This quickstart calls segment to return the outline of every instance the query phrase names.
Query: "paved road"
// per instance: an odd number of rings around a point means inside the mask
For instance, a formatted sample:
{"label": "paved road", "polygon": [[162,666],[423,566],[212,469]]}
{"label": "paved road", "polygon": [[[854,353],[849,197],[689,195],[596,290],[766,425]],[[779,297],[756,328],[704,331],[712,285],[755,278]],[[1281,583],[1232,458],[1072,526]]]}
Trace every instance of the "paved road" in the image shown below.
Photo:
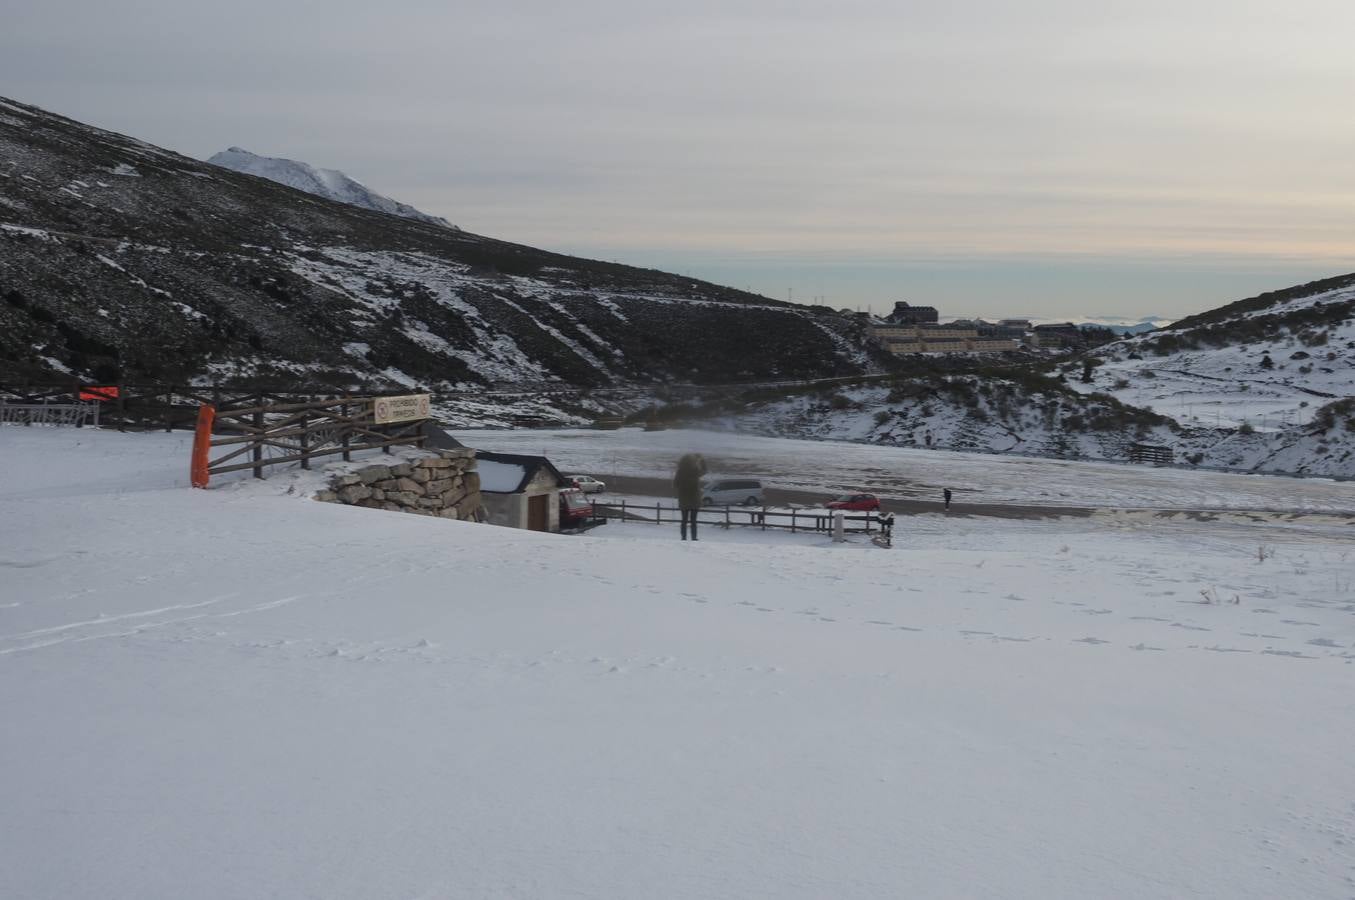
{"label": "paved road", "polygon": [[[1185,517],[1199,521],[1213,521],[1223,518],[1233,521],[1260,524],[1277,521],[1293,522],[1303,520],[1318,523],[1355,526],[1355,516],[1348,512],[1316,511],[1312,512],[1275,510],[1162,508],[1145,510],[1161,518]],[[966,502],[958,491],[949,511],[950,516],[971,517],[975,516],[1025,520],[1090,517],[1097,513],[1125,509],[1118,507],[1083,507],[1044,505]],[[604,478],[610,492],[658,497],[672,497],[672,485],[668,479],[617,475]],[[769,488],[763,493],[769,505],[790,505],[813,506],[823,504],[828,494],[818,492]],[[943,512],[943,502],[881,497],[882,509],[900,516]]]}
{"label": "paved road", "polygon": [[[1095,512],[1094,508],[980,503],[966,503],[958,499],[952,501],[950,516],[983,516],[1012,519],[1037,519],[1067,517],[1089,517]],[[609,490],[617,493],[664,497],[672,496],[672,485],[668,479],[628,476],[608,476],[605,480]],[[764,499],[771,505],[820,505],[828,498],[824,492],[818,492],[769,488],[764,491]],[[881,497],[882,509],[899,515],[908,515],[943,511],[942,501],[907,500]]]}

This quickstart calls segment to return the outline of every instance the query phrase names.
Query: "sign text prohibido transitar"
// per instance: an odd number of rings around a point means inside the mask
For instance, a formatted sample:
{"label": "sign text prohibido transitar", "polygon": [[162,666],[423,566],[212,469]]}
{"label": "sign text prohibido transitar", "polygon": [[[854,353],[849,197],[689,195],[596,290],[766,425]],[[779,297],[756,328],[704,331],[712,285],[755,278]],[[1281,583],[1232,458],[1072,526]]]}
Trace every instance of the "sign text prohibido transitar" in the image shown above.
{"label": "sign text prohibido transitar", "polygon": [[426,394],[382,397],[374,398],[374,420],[377,425],[430,418],[430,395]]}

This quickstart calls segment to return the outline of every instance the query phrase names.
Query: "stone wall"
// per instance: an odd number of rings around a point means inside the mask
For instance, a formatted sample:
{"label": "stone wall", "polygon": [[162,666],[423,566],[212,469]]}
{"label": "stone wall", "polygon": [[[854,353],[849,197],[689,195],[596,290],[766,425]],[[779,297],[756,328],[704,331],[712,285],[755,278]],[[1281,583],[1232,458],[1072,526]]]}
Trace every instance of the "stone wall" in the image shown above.
{"label": "stone wall", "polygon": [[367,465],[352,472],[333,476],[330,489],[317,493],[315,499],[326,502],[335,502],[369,508],[472,521],[484,521],[479,479],[473,451],[470,447],[435,451],[437,455],[386,464]]}

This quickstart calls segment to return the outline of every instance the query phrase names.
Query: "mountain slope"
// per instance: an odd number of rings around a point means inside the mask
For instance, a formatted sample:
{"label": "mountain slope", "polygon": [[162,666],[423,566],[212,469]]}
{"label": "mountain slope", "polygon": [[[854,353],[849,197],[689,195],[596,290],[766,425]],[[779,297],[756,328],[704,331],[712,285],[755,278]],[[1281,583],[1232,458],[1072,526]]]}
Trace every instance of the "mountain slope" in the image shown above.
{"label": "mountain slope", "polygon": [[[1176,462],[1220,468],[1355,478],[1355,274],[1252,297],[1175,323],[1168,329],[1126,338],[1062,365],[1059,379],[1020,378],[1009,372],[959,373],[896,379],[895,384],[791,397],[749,407],[724,420],[727,427],[769,435],[822,438],[956,450],[1027,453],[1040,456],[1125,459],[1129,443],[1141,442],[1171,447]],[[1087,382],[1082,380],[1085,364],[1092,365]]]}
{"label": "mountain slope", "polygon": [[1170,416],[1189,428],[1215,430],[1220,439],[1202,452],[1215,464],[1252,469],[1355,476],[1355,439],[1350,398],[1355,396],[1355,275],[1346,275],[1248,298],[1177,322],[1170,329],[1109,344],[1095,351],[1090,381],[1080,381],[1080,364],[1068,366],[1067,383],[1078,391],[1109,394],[1124,402]]}
{"label": "mountain slope", "polygon": [[830,310],[792,305],[667,273],[575,258],[337,203],[268,181],[213,166],[11,101],[0,100],[0,373],[37,379],[67,372],[100,379],[269,380],[276,384],[473,386],[499,382],[552,382],[578,386],[803,378],[856,373],[873,367],[857,323]]}
{"label": "mountain slope", "polygon": [[288,159],[261,156],[238,147],[232,147],[209,158],[208,163],[242,173],[260,177],[322,197],[351,205],[451,228],[455,228],[446,219],[428,214],[376,192],[338,170],[316,168],[307,163]]}

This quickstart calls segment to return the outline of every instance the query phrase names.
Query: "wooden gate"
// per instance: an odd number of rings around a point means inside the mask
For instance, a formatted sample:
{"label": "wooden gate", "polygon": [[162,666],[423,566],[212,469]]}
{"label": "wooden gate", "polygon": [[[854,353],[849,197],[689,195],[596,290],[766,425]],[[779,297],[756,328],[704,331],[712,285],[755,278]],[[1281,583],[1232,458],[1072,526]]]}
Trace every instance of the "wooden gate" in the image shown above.
{"label": "wooden gate", "polygon": [[528,530],[545,532],[549,530],[549,506],[550,496],[545,494],[528,497],[528,519],[527,526]]}

